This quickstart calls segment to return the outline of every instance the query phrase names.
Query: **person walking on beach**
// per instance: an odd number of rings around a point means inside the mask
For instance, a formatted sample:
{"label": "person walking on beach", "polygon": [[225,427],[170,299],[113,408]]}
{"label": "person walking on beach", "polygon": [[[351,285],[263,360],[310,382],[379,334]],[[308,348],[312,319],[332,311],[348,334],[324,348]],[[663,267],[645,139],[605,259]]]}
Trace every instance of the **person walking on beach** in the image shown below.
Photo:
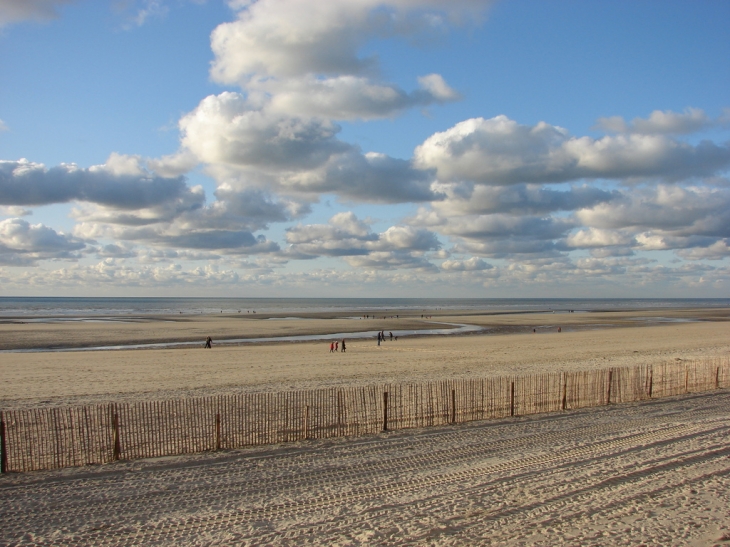
{"label": "person walking on beach", "polygon": [[339,343],[337,340],[335,343],[335,352],[337,352],[339,347]]}
{"label": "person walking on beach", "polygon": [[390,338],[391,342],[393,339],[393,335],[392,331],[389,331]]}
{"label": "person walking on beach", "polygon": [[342,340],[342,345],[341,352],[346,352],[346,346],[345,339]]}
{"label": "person walking on beach", "polygon": [[334,342],[331,342],[330,347],[330,353],[334,352]]}
{"label": "person walking on beach", "polygon": [[206,339],[205,343],[204,348],[211,348],[212,346],[212,339],[209,335]]}
{"label": "person walking on beach", "polygon": [[379,330],[377,337],[378,342],[378,346],[380,346],[381,342],[381,334]]}

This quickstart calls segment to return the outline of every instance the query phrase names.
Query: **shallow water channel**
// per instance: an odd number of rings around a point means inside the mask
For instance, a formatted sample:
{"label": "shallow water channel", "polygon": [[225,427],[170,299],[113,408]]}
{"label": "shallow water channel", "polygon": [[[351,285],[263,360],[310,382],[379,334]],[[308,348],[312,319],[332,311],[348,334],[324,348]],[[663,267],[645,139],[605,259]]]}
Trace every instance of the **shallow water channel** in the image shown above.
{"label": "shallow water channel", "polygon": [[[298,335],[271,337],[225,339],[217,339],[213,341],[213,345],[237,345],[251,343],[282,342],[321,341],[349,339],[361,339],[372,338],[374,342],[377,338],[378,329],[367,331],[331,333],[327,334]],[[67,348],[37,348],[0,351],[0,353],[53,352],[122,350],[139,349],[155,349],[202,346],[204,342],[197,341],[193,342],[171,342],[140,344],[118,345]],[[401,338],[406,336],[423,335],[452,335],[489,330],[482,327],[474,325],[454,323],[437,323],[441,325],[450,325],[450,328],[441,328],[393,331],[393,336]],[[388,336],[391,331],[387,331]]]}

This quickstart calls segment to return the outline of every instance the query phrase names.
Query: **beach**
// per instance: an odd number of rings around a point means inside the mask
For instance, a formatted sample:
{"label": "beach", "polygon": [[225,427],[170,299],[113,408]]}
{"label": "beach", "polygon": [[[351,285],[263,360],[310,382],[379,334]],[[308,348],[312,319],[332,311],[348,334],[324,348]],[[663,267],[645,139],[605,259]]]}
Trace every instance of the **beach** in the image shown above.
{"label": "beach", "polygon": [[[730,396],[723,390],[606,407],[393,432],[358,438],[300,441],[286,444],[1,476],[0,485],[3,520],[2,545],[467,545],[730,545],[730,442]],[[242,318],[234,316],[125,318],[121,321],[5,321],[0,324],[0,407],[11,408],[160,399],[207,395],[573,371],[720,357],[730,354],[730,309],[680,309],[574,313],[518,313],[484,314],[464,310],[368,319],[351,315]],[[375,337],[347,339],[347,352],[331,353],[329,339],[294,342],[229,342],[225,340],[373,332],[384,329],[387,339],[379,345]],[[402,331],[457,327],[468,324],[483,329],[455,335],[397,335]],[[95,347],[190,342],[191,346],[104,350]],[[202,348],[206,335],[214,338],[211,350]]]}
{"label": "beach", "polygon": [[[0,401],[5,408],[41,404],[56,405],[258,391],[274,391],[382,383],[395,383],[615,367],[722,356],[730,353],[730,310],[722,308],[582,313],[514,313],[504,314],[450,313],[394,317],[394,312],[376,320],[347,317],[322,317],[321,313],[301,318],[242,318],[231,316],[127,318],[127,322],[6,322],[0,324],[0,350],[74,348],[170,342],[190,342],[190,346],[134,350],[5,352],[0,359]],[[222,340],[300,335],[326,336],[332,333],[345,333],[347,352],[329,353],[330,339],[310,341],[226,344]],[[398,336],[404,330],[448,328],[467,323],[485,330],[461,335],[421,336]],[[368,338],[347,338],[347,332],[371,332]],[[374,332],[384,330],[387,339],[379,346]],[[213,349],[203,349],[206,336],[213,337]]]}

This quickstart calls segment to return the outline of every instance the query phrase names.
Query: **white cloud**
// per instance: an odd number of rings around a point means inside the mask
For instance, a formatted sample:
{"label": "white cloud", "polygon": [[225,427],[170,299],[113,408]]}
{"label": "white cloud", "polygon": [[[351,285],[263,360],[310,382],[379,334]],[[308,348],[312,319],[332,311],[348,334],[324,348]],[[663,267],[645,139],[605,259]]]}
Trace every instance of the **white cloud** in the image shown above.
{"label": "white cloud", "polygon": [[372,119],[392,116],[408,108],[458,100],[460,96],[444,82],[441,76],[433,74],[419,79],[421,89],[408,93],[393,85],[374,83],[366,78],[348,75],[326,78],[318,78],[311,76],[288,78],[282,81],[268,80],[248,84],[248,91],[264,92],[271,97],[266,109],[272,112],[296,116],[307,116],[341,120]]}
{"label": "white cloud", "polygon": [[392,158],[383,154],[371,153],[363,154],[353,149],[345,153],[334,156],[323,166],[319,169],[308,172],[294,173],[280,179],[281,187],[286,190],[309,193],[335,193],[343,197],[362,202],[385,203],[419,202],[440,199],[441,195],[431,189],[432,174],[426,171],[415,169],[409,161]]}
{"label": "white cloud", "polygon": [[621,197],[618,191],[608,191],[588,185],[575,186],[562,190],[535,184],[520,184],[509,186],[494,186],[476,185],[472,183],[448,183],[433,185],[432,190],[446,195],[445,199],[433,203],[432,207],[444,216],[502,213],[519,214],[541,214],[562,211],[570,211],[595,205]]}
{"label": "white cloud", "polygon": [[1,119],[0,120],[0,133],[4,132],[9,131],[9,128],[5,122]]}
{"label": "white cloud", "polygon": [[691,134],[713,125],[713,123],[703,110],[695,108],[688,108],[682,113],[656,110],[652,112],[648,118],[634,118],[631,123],[627,123],[622,117],[618,116],[599,118],[596,125],[606,131],[620,133],[632,133],[646,135]]}
{"label": "white cloud", "polygon": [[480,258],[476,257],[472,257],[466,260],[450,260],[444,261],[441,265],[441,269],[448,271],[480,271],[492,269],[492,266]]}
{"label": "white cloud", "polygon": [[85,169],[72,164],[64,164],[48,169],[42,164],[30,162],[24,159],[16,161],[0,161],[0,205],[40,205],[73,201],[85,201],[125,210],[158,206],[178,200],[201,201],[190,190],[182,178],[164,178],[146,172],[141,166],[137,157],[112,154],[106,164],[95,166]]}
{"label": "white cloud", "polygon": [[662,184],[655,187],[637,189],[630,192],[624,192],[621,198],[576,211],[576,218],[584,225],[608,229],[616,229],[629,228],[640,231],[648,230],[661,231],[669,235],[680,236],[703,236],[726,237],[730,236],[730,189],[699,186],[685,187],[677,185]]}
{"label": "white cloud", "polygon": [[633,237],[623,232],[611,230],[592,228],[581,229],[571,235],[567,238],[566,242],[569,247],[581,248],[602,247],[622,245],[630,245],[633,241]]}
{"label": "white cloud", "polygon": [[126,20],[125,28],[128,29],[142,26],[150,20],[156,18],[164,18],[169,12],[169,8],[163,0],[132,0],[132,2],[127,2],[124,6],[124,13]]}
{"label": "white cloud", "polygon": [[42,21],[52,19],[58,17],[58,7],[71,3],[75,0],[3,0],[0,4],[0,27],[13,23],[29,20]]}
{"label": "white cloud", "polygon": [[340,127],[324,120],[289,117],[252,109],[244,97],[239,93],[225,92],[219,95],[206,97],[195,110],[180,119],[183,147],[195,154],[200,161],[212,164],[220,163],[229,165],[254,168],[265,172],[278,173],[284,171],[316,168],[326,162],[331,156],[348,150],[352,147],[334,138]]}
{"label": "white cloud", "polygon": [[0,206],[0,214],[5,216],[18,217],[33,215],[33,211],[19,206]]}
{"label": "white cloud", "polygon": [[86,247],[85,243],[79,239],[56,231],[42,224],[30,224],[26,221],[18,218],[11,218],[0,222],[0,263],[11,265],[33,265],[37,260],[46,259],[78,259],[78,252]]}
{"label": "white cloud", "polygon": [[147,166],[157,174],[162,177],[169,178],[177,177],[185,174],[189,172],[198,165],[198,160],[188,149],[183,149],[173,154],[147,160]]}
{"label": "white cloud", "polygon": [[179,264],[173,263],[166,266],[131,266],[112,258],[107,258],[98,263],[90,266],[77,265],[73,267],[54,270],[46,270],[26,271],[19,279],[18,284],[24,287],[65,288],[75,290],[83,286],[87,291],[92,287],[105,290],[109,289],[150,287],[155,288],[175,288],[191,286],[204,288],[210,286],[236,286],[241,280],[238,273],[229,269],[222,269],[215,265],[209,265],[186,269]]}
{"label": "white cloud", "polygon": [[515,216],[503,214],[493,214],[491,215],[465,216],[451,219],[447,225],[440,227],[439,231],[446,234],[475,239],[527,236],[536,240],[545,239],[553,239],[561,237],[575,226],[575,221],[565,218],[527,216]]}
{"label": "white cloud", "polygon": [[677,251],[677,254],[684,259],[693,260],[721,260],[730,256],[730,239],[725,239],[719,240],[706,247],[696,247],[688,249],[682,249]]}
{"label": "white cloud", "polygon": [[232,8],[240,10],[236,21],[219,25],[211,35],[211,44],[215,57],[211,72],[214,80],[227,84],[246,82],[255,78],[278,77],[295,77],[309,74],[330,75],[357,75],[374,68],[377,62],[375,58],[362,58],[358,56],[359,49],[372,37],[411,36],[426,32],[444,31],[460,17],[479,15],[491,2],[484,0],[456,0],[446,3],[433,0],[392,0],[384,4],[381,0],[332,0],[325,2],[313,2],[306,0],[260,0],[256,2],[232,2]]}
{"label": "white cloud", "polygon": [[600,139],[571,137],[565,129],[541,122],[534,126],[521,125],[505,116],[498,116],[491,119],[476,118],[464,121],[445,131],[434,134],[415,149],[415,167],[436,169],[439,181],[471,181],[484,184],[498,185],[562,182],[588,178],[624,179],[639,177],[664,177],[672,179],[710,175],[730,166],[730,146],[718,146],[706,140],[695,146],[660,135],[629,135],[607,136]]}
{"label": "white cloud", "polygon": [[388,269],[396,267],[433,269],[434,267],[422,254],[428,251],[437,251],[441,246],[434,232],[409,226],[393,226],[379,234],[372,232],[369,226],[350,212],[335,214],[326,225],[298,225],[287,230],[286,238],[290,246],[287,250],[287,255],[296,258],[311,258],[323,256],[345,257],[348,263],[354,267],[381,268]]}
{"label": "white cloud", "polygon": [[414,168],[410,162],[374,153],[363,154],[359,149],[335,138],[340,128],[333,123],[317,118],[297,118],[270,113],[266,110],[252,110],[250,103],[239,93],[225,92],[219,95],[206,97],[196,109],[180,121],[183,148],[196,156],[201,161],[209,164],[219,180],[226,180],[232,170],[239,170],[246,186],[257,185],[285,193],[307,194],[334,193],[353,199],[370,202],[392,203],[438,199],[438,195],[431,191],[432,173]]}

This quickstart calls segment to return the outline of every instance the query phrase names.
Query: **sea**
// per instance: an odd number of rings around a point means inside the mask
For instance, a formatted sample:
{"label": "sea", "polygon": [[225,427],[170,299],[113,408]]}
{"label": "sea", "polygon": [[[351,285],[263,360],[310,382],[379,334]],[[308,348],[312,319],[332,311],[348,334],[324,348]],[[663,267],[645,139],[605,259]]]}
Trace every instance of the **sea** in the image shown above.
{"label": "sea", "polygon": [[190,314],[213,314],[252,313],[296,316],[300,314],[319,312],[348,313],[355,315],[393,311],[428,313],[440,310],[478,310],[486,312],[532,311],[577,312],[623,310],[635,310],[730,307],[730,298],[702,299],[642,299],[520,298],[226,298],[190,297],[180,298],[158,297],[0,297],[0,318],[16,318],[53,317],[70,320],[93,320],[97,318]]}

